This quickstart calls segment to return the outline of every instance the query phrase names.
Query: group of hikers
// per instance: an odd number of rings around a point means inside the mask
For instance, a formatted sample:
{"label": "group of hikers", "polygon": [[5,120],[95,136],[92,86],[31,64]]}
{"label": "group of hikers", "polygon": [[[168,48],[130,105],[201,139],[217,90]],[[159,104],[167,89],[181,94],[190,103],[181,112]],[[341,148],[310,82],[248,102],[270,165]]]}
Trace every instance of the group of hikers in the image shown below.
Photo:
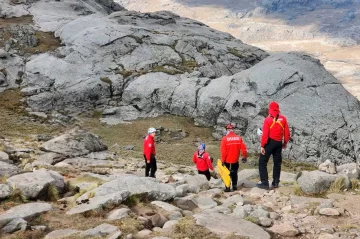
{"label": "group of hikers", "polygon": [[[264,189],[270,189],[268,178],[267,164],[271,155],[273,156],[273,180],[271,184],[272,188],[279,188],[282,159],[282,149],[286,147],[290,139],[290,133],[286,117],[280,114],[279,104],[273,101],[269,104],[268,111],[268,115],[264,120],[262,130],[260,146],[259,168],[259,172],[261,183],[257,183],[257,187]],[[242,163],[247,163],[247,148],[245,143],[241,137],[233,131],[236,127],[233,123],[226,125],[226,135],[222,138],[220,148],[222,165],[226,167],[229,171],[233,191],[237,190],[239,163],[240,154]],[[148,134],[144,140],[143,151],[145,162],[145,177],[154,177],[157,170],[155,144],[154,138],[156,134],[156,128],[148,128]],[[211,175],[214,170],[212,163],[213,161],[206,149],[205,143],[201,143],[193,156],[193,161],[196,165],[199,174],[205,175],[208,181],[211,179]],[[225,186],[225,192],[230,192],[230,187]]]}

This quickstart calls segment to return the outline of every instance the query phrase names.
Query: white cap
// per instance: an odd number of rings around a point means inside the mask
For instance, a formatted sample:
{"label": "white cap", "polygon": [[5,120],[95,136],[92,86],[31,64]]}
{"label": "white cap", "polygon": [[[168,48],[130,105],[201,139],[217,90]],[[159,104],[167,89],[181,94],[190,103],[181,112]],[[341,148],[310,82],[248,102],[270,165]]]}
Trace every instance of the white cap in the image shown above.
{"label": "white cap", "polygon": [[156,129],[154,128],[149,128],[148,130],[148,134],[150,134],[156,132]]}
{"label": "white cap", "polygon": [[257,130],[257,134],[258,136],[262,136],[262,131],[259,127]]}

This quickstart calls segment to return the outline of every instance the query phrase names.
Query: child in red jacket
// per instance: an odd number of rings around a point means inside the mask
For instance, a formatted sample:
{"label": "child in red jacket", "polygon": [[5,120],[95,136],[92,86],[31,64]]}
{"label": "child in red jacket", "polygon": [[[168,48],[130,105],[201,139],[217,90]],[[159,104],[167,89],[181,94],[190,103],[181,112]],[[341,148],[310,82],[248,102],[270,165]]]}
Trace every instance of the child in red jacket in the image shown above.
{"label": "child in red jacket", "polygon": [[211,179],[211,174],[209,170],[209,169],[213,171],[214,169],[212,165],[212,160],[210,156],[207,152],[205,152],[206,145],[203,142],[199,147],[199,149],[194,153],[193,157],[193,161],[195,164],[199,174],[201,174],[205,175],[208,181]]}

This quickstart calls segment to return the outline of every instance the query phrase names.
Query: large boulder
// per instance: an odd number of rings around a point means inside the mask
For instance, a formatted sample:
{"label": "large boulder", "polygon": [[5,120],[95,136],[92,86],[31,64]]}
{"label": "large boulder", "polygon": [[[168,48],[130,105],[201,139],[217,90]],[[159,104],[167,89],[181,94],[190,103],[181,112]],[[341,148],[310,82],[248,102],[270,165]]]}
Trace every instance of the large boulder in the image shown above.
{"label": "large boulder", "polygon": [[251,239],[271,239],[270,235],[263,229],[259,226],[243,219],[238,218],[234,216],[221,214],[217,213],[211,213],[209,214],[196,214],[193,216],[196,220],[196,224],[206,227],[206,228],[224,238],[227,236],[232,235],[245,237]]}
{"label": "large boulder", "polygon": [[99,187],[92,190],[86,193],[77,199],[77,202],[82,202],[80,201],[89,198],[89,194],[93,194],[97,196],[104,196],[115,192],[122,191],[126,191],[130,192],[130,195],[145,195],[151,200],[158,200],[163,201],[173,199],[175,196],[175,188],[171,185],[160,183],[154,179],[150,178],[140,177],[130,175],[128,176],[124,176],[109,182],[105,183]]}
{"label": "large boulder", "polygon": [[[78,200],[78,205],[77,205],[67,212],[66,214],[70,215],[88,212],[99,212],[103,210],[104,209],[111,209],[119,205],[125,200],[126,200],[130,193],[127,191],[121,191],[117,192],[109,193],[105,195],[97,195],[96,193],[92,193],[93,197],[88,196],[88,198],[80,200]],[[83,204],[82,201],[86,201]]]}
{"label": "large boulder", "polygon": [[28,204],[24,204],[17,206],[16,206],[8,210],[4,213],[0,215],[0,228],[12,221],[13,219],[18,218],[22,218],[26,220],[29,220],[39,215],[52,209],[51,205],[47,203],[26,203]]}
{"label": "large boulder", "polygon": [[86,155],[92,152],[102,151],[107,149],[107,146],[103,143],[99,137],[93,134],[80,130],[74,130],[70,132],[57,137],[46,142],[42,146],[42,150],[46,151],[74,157],[79,156]]}
{"label": "large boulder", "polygon": [[26,198],[33,199],[47,195],[49,186],[52,185],[60,192],[62,192],[65,186],[64,179],[58,172],[52,171],[47,171],[42,169],[35,171],[16,175],[9,178],[6,181],[11,187],[19,189]]}
{"label": "large boulder", "polygon": [[328,191],[332,183],[339,177],[343,177],[345,180],[344,179],[344,184],[345,188],[349,187],[351,185],[349,179],[346,175],[330,174],[320,171],[303,171],[300,176],[297,180],[297,182],[303,192],[310,194],[322,193]]}

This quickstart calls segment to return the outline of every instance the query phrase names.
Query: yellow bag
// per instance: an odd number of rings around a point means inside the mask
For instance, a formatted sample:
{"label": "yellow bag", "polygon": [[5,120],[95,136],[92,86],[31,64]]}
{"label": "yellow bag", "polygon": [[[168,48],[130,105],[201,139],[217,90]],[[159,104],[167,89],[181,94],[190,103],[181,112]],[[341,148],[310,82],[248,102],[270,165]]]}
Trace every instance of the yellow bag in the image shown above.
{"label": "yellow bag", "polygon": [[222,165],[222,162],[219,158],[217,162],[217,166],[218,172],[219,174],[226,187],[230,187],[231,181],[230,175],[230,171],[226,167]]}

